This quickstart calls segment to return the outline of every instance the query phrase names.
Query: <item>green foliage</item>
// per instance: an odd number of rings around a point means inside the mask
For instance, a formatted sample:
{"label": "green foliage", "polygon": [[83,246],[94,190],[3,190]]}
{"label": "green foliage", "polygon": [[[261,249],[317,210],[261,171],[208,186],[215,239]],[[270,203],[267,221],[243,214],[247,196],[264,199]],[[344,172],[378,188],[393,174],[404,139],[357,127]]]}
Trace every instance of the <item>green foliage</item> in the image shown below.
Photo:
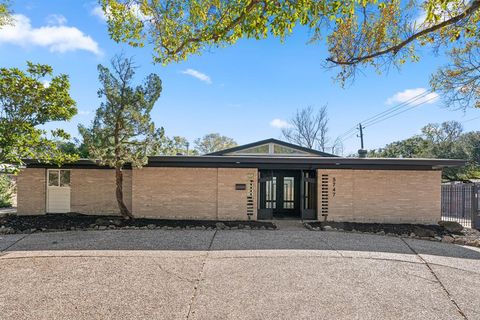
{"label": "green foliage", "polygon": [[437,124],[429,124],[422,128],[422,133],[404,140],[391,143],[380,149],[370,151],[368,157],[407,158],[433,158],[456,159],[463,159],[467,160],[467,166],[460,168],[448,168],[443,171],[443,178],[447,180],[461,180],[476,179],[480,178],[480,131],[463,133],[462,127],[460,123],[453,121]]}
{"label": "green foliage", "polygon": [[70,155],[74,155],[79,157],[83,159],[87,159],[90,158],[89,151],[88,153],[88,148],[85,144],[85,143],[79,141],[79,139],[75,138],[74,137],[73,141],[58,141],[57,144],[58,148],[64,153]]}
{"label": "green foliage", "polygon": [[0,174],[0,208],[7,207],[11,207],[12,205],[13,186],[10,178],[7,174],[1,173]]}
{"label": "green foliage", "polygon": [[280,1],[272,0],[232,0],[228,1],[214,0],[182,0],[160,1],[136,0],[100,0],[107,17],[110,36],[117,42],[124,42],[134,46],[154,45],[154,61],[165,64],[184,60],[192,54],[198,54],[212,46],[221,47],[234,44],[242,38],[265,39],[269,34],[283,39],[292,32],[295,26],[299,24],[307,26],[313,30],[319,32],[322,21],[327,17],[336,18],[336,13],[348,14],[351,6],[349,1],[287,0]]}
{"label": "green foliage", "polygon": [[196,139],[194,142],[195,146],[195,150],[200,154],[206,154],[226,149],[237,146],[237,143],[231,138],[221,135],[217,133],[213,133],[205,135],[201,138]]}
{"label": "green foliage", "polygon": [[11,21],[11,15],[12,13],[10,9],[10,1],[8,0],[2,0],[4,1],[0,1],[0,28],[5,25],[10,23]]}
{"label": "green foliage", "polygon": [[[35,158],[42,162],[60,164],[67,161],[73,161],[77,157],[64,154],[57,146],[57,141],[69,139],[69,135],[64,131],[60,129],[48,132],[39,127],[51,121],[62,121],[71,119],[76,113],[75,103],[69,93],[70,86],[68,76],[64,75],[53,76],[53,70],[49,65],[34,64],[29,61],[26,73],[16,68],[0,68],[0,163],[21,164],[23,158]],[[48,79],[49,85],[44,84]]]}
{"label": "green foliage", "polygon": [[190,144],[185,137],[178,136],[174,136],[171,138],[164,136],[164,138],[162,141],[161,146],[159,150],[158,155],[197,155],[198,153],[196,149],[190,150]]}
{"label": "green foliage", "polygon": [[[465,1],[455,0],[425,0],[421,2],[393,0],[249,0],[168,0],[99,0],[107,16],[110,36],[117,42],[124,42],[134,46],[153,45],[154,61],[166,64],[183,60],[193,54],[199,54],[212,47],[221,47],[234,44],[242,38],[264,39],[270,35],[284,39],[299,25],[307,27],[312,35],[310,42],[326,39],[329,52],[328,62],[340,67],[338,78],[342,82],[354,76],[357,65],[374,66],[379,71],[388,61],[398,66],[408,61],[418,61],[417,46],[433,45],[447,47],[461,39],[468,42],[478,34],[478,24],[480,20],[480,0]],[[425,16],[424,21],[419,20],[418,16]]]}
{"label": "green foliage", "polygon": [[79,125],[79,130],[87,147],[91,158],[98,160],[101,164],[120,169],[124,164],[128,163],[135,167],[140,167],[148,162],[147,156],[155,153],[159,148],[159,143],[163,135],[163,128],[157,129],[151,119],[150,113],[162,90],[161,81],[157,75],[151,73],[146,79],[144,85],[133,86],[132,82],[135,74],[135,68],[131,59],[124,59],[119,55],[112,60],[112,71],[106,67],[98,65],[99,77],[102,88],[98,90],[99,97],[106,99],[97,110],[94,121],[90,127]]}
{"label": "green foliage", "polygon": [[126,206],[123,199],[123,174],[122,169],[125,164],[130,164],[134,167],[141,167],[148,162],[148,155],[157,153],[160,148],[164,133],[163,128],[157,129],[150,117],[150,113],[162,90],[161,80],[156,74],[150,74],[142,85],[135,86],[132,84],[135,73],[135,68],[132,59],[125,59],[121,56],[116,56],[112,61],[112,72],[109,68],[98,65],[99,79],[102,87],[98,91],[98,96],[105,99],[97,110],[94,120],[90,127],[79,125],[79,130],[87,147],[90,158],[97,160],[100,164],[115,168],[116,184],[116,197],[120,212],[125,218],[134,218]]}
{"label": "green foliage", "polygon": [[442,95],[447,106],[465,110],[471,107],[480,108],[480,36],[475,40],[469,42],[458,48],[453,48],[449,53],[451,63],[439,69],[432,77],[430,82],[432,88],[439,91]]}

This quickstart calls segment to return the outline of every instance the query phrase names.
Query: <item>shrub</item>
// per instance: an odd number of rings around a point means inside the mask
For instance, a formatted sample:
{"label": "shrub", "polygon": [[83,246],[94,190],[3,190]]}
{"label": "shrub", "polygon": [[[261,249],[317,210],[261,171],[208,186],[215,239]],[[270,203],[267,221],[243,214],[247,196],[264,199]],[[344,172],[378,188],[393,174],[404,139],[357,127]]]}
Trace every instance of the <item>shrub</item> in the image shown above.
{"label": "shrub", "polygon": [[0,208],[5,207],[10,207],[12,204],[12,200],[13,188],[10,177],[8,175],[4,174],[0,174]]}

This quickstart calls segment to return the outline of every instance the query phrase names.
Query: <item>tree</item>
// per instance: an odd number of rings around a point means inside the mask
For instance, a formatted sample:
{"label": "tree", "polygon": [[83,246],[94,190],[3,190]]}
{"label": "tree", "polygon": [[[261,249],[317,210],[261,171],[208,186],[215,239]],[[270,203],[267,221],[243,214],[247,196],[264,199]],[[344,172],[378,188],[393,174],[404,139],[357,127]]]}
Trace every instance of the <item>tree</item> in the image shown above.
{"label": "tree", "polygon": [[310,29],[312,36],[310,43],[326,39],[329,53],[326,66],[340,67],[337,79],[343,82],[354,77],[359,66],[372,66],[379,71],[390,64],[399,66],[407,61],[418,61],[417,46],[433,45],[435,49],[449,48],[453,45],[463,46],[472,41],[478,40],[478,24],[480,20],[480,0],[425,0],[419,3],[412,1],[386,0],[345,1],[339,0],[283,0],[279,1],[265,0],[237,0],[229,1],[207,0],[165,1],[121,0],[100,0],[107,17],[110,36],[117,42],[124,42],[136,47],[153,43],[154,61],[165,64],[182,60],[193,54],[199,54],[211,47],[221,47],[234,44],[241,38],[263,39],[271,35],[283,39],[293,31],[295,26],[302,25]]}
{"label": "tree", "polygon": [[5,0],[1,1],[0,2],[0,28],[5,25],[10,23],[11,21],[11,11],[9,6],[9,2],[11,1]]}
{"label": "tree", "polygon": [[[71,119],[77,112],[74,101],[70,96],[69,92],[70,86],[68,76],[63,74],[53,76],[53,70],[50,66],[28,62],[28,67],[26,73],[16,68],[0,68],[0,163],[8,163],[18,165],[22,164],[22,158],[34,158],[43,162],[60,164],[66,161],[73,161],[77,157],[64,154],[58,147],[57,142],[65,139],[69,139],[69,135],[63,130],[59,129],[50,131],[38,128],[52,121],[63,121]],[[48,78],[48,85],[44,83]]]}
{"label": "tree", "polygon": [[418,135],[404,140],[398,141],[388,144],[383,148],[376,150],[370,150],[368,153],[368,157],[398,158],[399,157],[405,158],[424,157],[428,157],[428,151],[431,145],[421,136]]}
{"label": "tree", "polygon": [[90,127],[79,126],[79,130],[88,149],[90,156],[101,164],[106,165],[115,169],[116,189],[116,198],[121,215],[127,219],[134,217],[126,206],[123,197],[123,169],[125,164],[130,164],[134,167],[141,167],[148,162],[148,155],[157,152],[163,133],[163,128],[157,129],[151,119],[150,113],[155,103],[160,96],[162,88],[160,78],[155,74],[150,74],[146,79],[143,85],[133,86],[132,82],[135,74],[135,67],[132,59],[126,59],[121,56],[115,56],[111,62],[111,70],[99,64],[98,68],[101,87],[98,92],[99,97],[104,99],[97,111],[93,122]]}
{"label": "tree", "polygon": [[447,168],[442,171],[443,178],[449,180],[462,180],[476,178],[480,178],[480,131],[463,133],[463,129],[460,123],[454,121],[450,121],[439,124],[429,124],[422,128],[422,133],[404,140],[391,143],[380,149],[369,151],[369,157],[385,157],[394,158],[398,157],[411,158],[435,158],[458,159],[463,159],[467,160],[467,166],[459,168]]}
{"label": "tree", "polygon": [[76,155],[80,157],[80,158],[87,159],[90,157],[87,146],[77,138],[74,138],[73,141],[61,141],[57,142],[58,147],[63,153],[71,155]]}
{"label": "tree", "polygon": [[440,92],[446,105],[455,108],[464,110],[471,107],[480,108],[480,40],[468,42],[464,47],[458,48],[453,48],[449,53],[451,63],[439,69],[431,78],[430,83],[432,88]]}
{"label": "tree", "polygon": [[297,109],[296,113],[289,122],[289,127],[282,129],[282,133],[285,139],[290,142],[295,144],[309,148],[316,148],[322,151],[325,151],[328,140],[327,134],[328,132],[328,121],[327,106],[323,106],[316,112],[313,107],[310,106],[303,109]]}
{"label": "tree", "polygon": [[237,146],[237,143],[231,138],[223,136],[218,133],[212,133],[206,135],[201,138],[196,139],[194,142],[196,151],[201,154],[206,154],[226,149]]}
{"label": "tree", "polygon": [[159,154],[166,155],[192,155],[197,154],[197,150],[190,150],[190,144],[185,137],[178,136],[174,136],[171,138],[165,137]]}
{"label": "tree", "polygon": [[305,0],[301,1],[291,0],[278,1],[266,0],[244,0],[222,1],[215,0],[161,1],[126,0],[101,0],[102,7],[107,17],[110,36],[117,42],[124,42],[134,46],[143,46],[147,43],[153,44],[154,56],[154,61],[165,64],[185,60],[190,54],[199,54],[206,49],[212,46],[220,47],[234,44],[241,38],[253,38],[257,39],[266,38],[269,33],[282,38],[291,33],[294,26],[299,22],[316,30],[323,18],[342,9],[333,3],[321,3],[316,0]]}
{"label": "tree", "polygon": [[12,206],[12,199],[13,191],[14,187],[13,187],[11,179],[8,175],[3,172],[0,172],[0,208],[8,207]]}

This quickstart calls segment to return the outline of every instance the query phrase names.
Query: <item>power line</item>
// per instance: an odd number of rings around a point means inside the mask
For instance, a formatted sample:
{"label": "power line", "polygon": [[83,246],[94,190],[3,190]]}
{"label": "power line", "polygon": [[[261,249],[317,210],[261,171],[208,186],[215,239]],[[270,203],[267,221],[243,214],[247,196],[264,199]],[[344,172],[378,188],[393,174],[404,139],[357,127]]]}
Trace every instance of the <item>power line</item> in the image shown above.
{"label": "power line", "polygon": [[[410,104],[415,102],[426,97],[431,93],[432,93],[432,90],[428,90],[430,91],[426,91],[403,102],[394,107],[368,119],[363,121],[362,123],[366,125],[375,121],[379,119],[387,116],[390,114],[410,105]],[[435,96],[430,99],[432,99],[436,98],[436,96]]]}
{"label": "power line", "polygon": [[411,106],[408,108],[400,111],[387,117],[382,118],[376,121],[372,122],[367,125],[366,125],[363,127],[371,126],[375,124],[379,123],[386,120],[403,113],[408,111],[419,106],[427,103],[437,98],[438,97],[434,96],[415,105]]}
{"label": "power line", "polygon": [[472,118],[461,122],[462,124],[465,123],[475,120],[480,118],[480,116],[479,116]]}
{"label": "power line", "polygon": [[[419,106],[427,103],[437,98],[438,97],[434,96],[426,100],[421,101],[418,103],[414,105],[412,105],[405,109],[401,110],[397,109],[395,113],[389,112],[390,113],[385,113],[383,117],[378,117],[377,116],[375,120],[370,120],[367,125],[363,125],[363,129],[369,127],[386,120],[391,118],[408,111]],[[341,142],[344,142],[349,139],[356,135],[356,131],[354,131],[342,139],[341,138]],[[411,99],[410,103],[415,101],[421,98],[420,95],[415,97],[415,99]],[[474,119],[469,119],[472,120]]]}
{"label": "power line", "polygon": [[[379,113],[361,121],[362,124],[366,125],[382,117],[385,117],[392,113],[397,111],[402,108],[416,101],[425,97],[434,91],[430,89],[419,94],[411,98],[392,107]],[[349,138],[351,134],[356,132],[358,126],[354,126],[342,134],[337,137],[341,140],[345,140]]]}

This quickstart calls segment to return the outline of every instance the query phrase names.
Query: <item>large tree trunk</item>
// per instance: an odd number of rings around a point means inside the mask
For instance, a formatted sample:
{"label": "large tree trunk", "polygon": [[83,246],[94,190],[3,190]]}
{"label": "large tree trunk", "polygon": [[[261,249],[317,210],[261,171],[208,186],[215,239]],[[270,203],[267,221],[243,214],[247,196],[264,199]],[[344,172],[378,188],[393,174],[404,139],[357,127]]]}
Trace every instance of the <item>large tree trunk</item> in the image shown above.
{"label": "large tree trunk", "polygon": [[116,182],[116,197],[118,206],[120,210],[121,215],[126,219],[133,219],[133,214],[129,211],[124,202],[123,195],[123,173],[121,168],[115,168]]}

